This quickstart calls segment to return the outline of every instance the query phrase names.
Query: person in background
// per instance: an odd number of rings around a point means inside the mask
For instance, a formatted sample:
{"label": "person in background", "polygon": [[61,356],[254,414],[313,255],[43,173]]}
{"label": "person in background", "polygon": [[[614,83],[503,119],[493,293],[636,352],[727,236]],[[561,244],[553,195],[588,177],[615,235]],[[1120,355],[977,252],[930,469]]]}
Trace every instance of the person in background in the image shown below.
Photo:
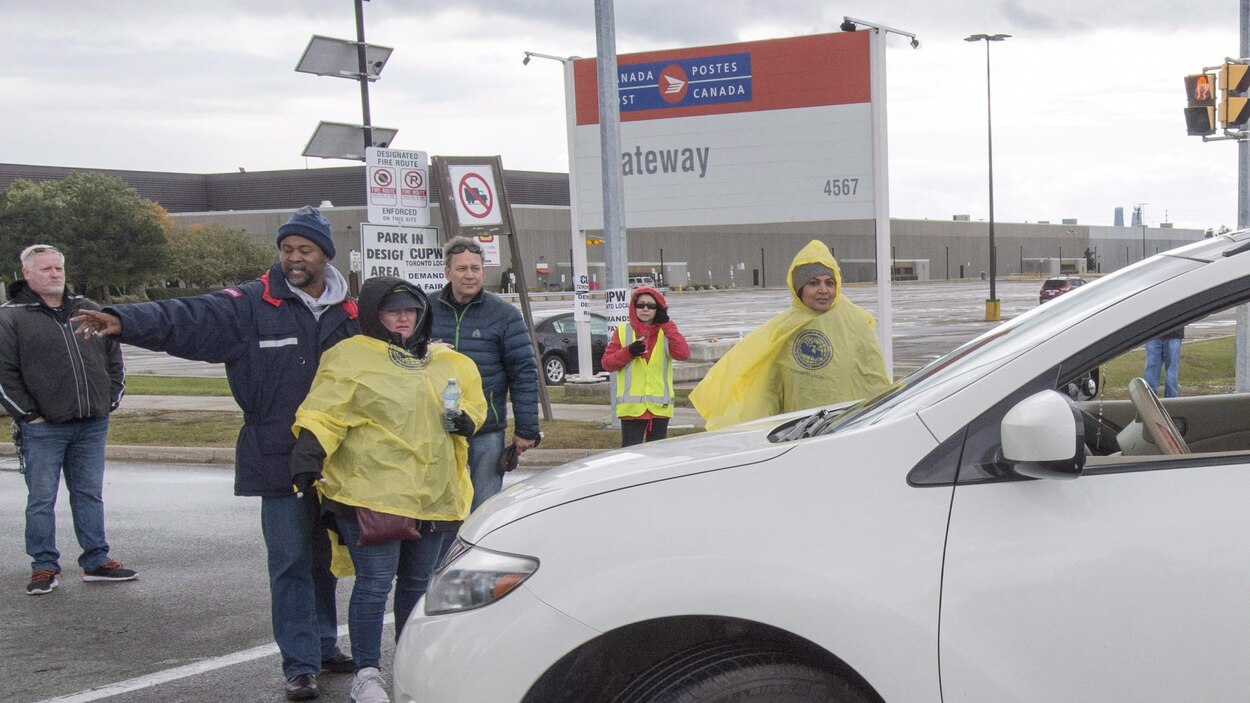
{"label": "person in background", "polygon": [[776,414],[875,396],[891,383],[875,333],[875,318],[843,296],[839,265],[822,242],[813,240],[797,254],[790,265],[788,280],[792,297],[790,309],[778,314],[742,339],[714,365],[689,396],[709,430]]}
{"label": "person in background", "polygon": [[315,207],[299,208],[277,231],[278,261],[258,279],[214,293],[178,299],[107,307],[101,312],[85,311],[75,319],[80,334],[117,336],[118,341],[188,359],[224,364],[232,394],[245,416],[236,446],[235,495],[261,497],[261,530],[267,551],[273,633],[282,656],[286,698],[303,701],[319,696],[318,674],[323,671],[351,673],[355,663],[337,647],[336,580],[330,571],[331,551],[326,531],[319,528],[316,501],[298,500],[291,489],[289,466],[295,439],[290,430],[295,412],[312,383],[321,354],[339,342],[358,333],[357,310],[344,277],[329,264],[336,252],[329,223]]}
{"label": "person in background", "polygon": [[[389,699],[380,673],[381,641],[387,596],[395,581],[395,631],[397,639],[461,522],[469,513],[473,487],[467,469],[468,441],[487,413],[479,375],[473,361],[445,345],[428,343],[432,320],[426,295],[416,287],[397,278],[382,277],[367,279],[361,288],[359,305],[362,334],[339,344],[324,355],[309,394],[296,413],[294,428],[298,438],[291,459],[292,481],[301,494],[309,495],[314,485],[323,496],[322,510],[330,514],[356,568],[348,619],[356,676],[350,693],[356,703],[386,703]],[[461,389],[461,406],[457,412],[444,411],[443,392],[453,378]]]}
{"label": "person in background", "polygon": [[64,255],[53,246],[38,244],[26,247],[20,254],[22,278],[9,285],[9,301],[0,308],[0,401],[14,421],[19,459],[28,491],[25,519],[25,542],[33,573],[25,588],[27,595],[45,595],[57,587],[61,569],[56,542],[55,508],[60,479],[64,473],[76,538],[83,552],[77,560],[87,583],[136,580],[137,572],[112,559],[105,534],[103,491],[106,437],[110,413],[117,408],[124,392],[125,373],[120,347],[115,340],[96,337],[76,338],[68,320],[81,310],[99,310],[95,303],[66,290]]}
{"label": "person in background", "polygon": [[1143,374],[1145,380],[1157,394],[1159,388],[1161,367],[1164,372],[1164,397],[1169,398],[1180,396],[1178,384],[1181,351],[1184,335],[1184,325],[1171,329],[1159,337],[1149,340],[1145,345],[1145,366]]}
{"label": "person in background", "polygon": [[469,443],[469,463],[474,491],[472,509],[476,508],[503,488],[499,467],[504,448],[508,401],[510,396],[514,418],[514,439],[518,455],[541,442],[538,407],[538,370],[529,333],[519,311],[505,300],[484,290],[484,258],[481,247],[468,237],[454,237],[444,244],[446,285],[432,300],[433,325],[432,340],[445,342],[474,361],[480,373],[487,406],[487,416]]}
{"label": "person in background", "polygon": [[672,362],[688,359],[691,351],[685,339],[669,316],[665,298],[653,287],[639,287],[632,292],[629,313],[630,323],[620,325],[609,341],[601,359],[604,370],[616,372],[616,413],[621,422],[622,447],[666,438],[668,425],[674,411],[673,373]]}

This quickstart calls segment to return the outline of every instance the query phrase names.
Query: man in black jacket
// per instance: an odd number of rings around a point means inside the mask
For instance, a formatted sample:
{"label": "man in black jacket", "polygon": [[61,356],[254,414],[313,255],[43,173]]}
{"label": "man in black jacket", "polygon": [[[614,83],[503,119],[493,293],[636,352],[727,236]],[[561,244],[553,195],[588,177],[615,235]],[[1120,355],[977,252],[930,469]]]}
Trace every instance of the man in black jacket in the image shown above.
{"label": "man in black jacket", "polygon": [[0,306],[0,402],[16,422],[15,437],[19,438],[19,456],[28,489],[25,536],[26,549],[32,560],[32,576],[26,587],[27,595],[47,594],[58,586],[59,554],[56,545],[54,508],[62,472],[65,477],[76,536],[83,553],[78,560],[85,582],[129,581],[137,578],[136,572],[111,559],[106,541],[102,498],[105,442],[109,414],[119,403],[124,391],[124,368],[118,342],[105,338],[80,339],[75,336],[68,319],[82,309],[99,310],[95,303],[66,291],[63,253],[48,245],[31,245],[20,254],[23,279],[9,285],[10,302]]}
{"label": "man in black jacket", "polygon": [[318,675],[323,671],[350,673],[355,669],[351,658],[337,648],[336,582],[330,571],[330,547],[315,500],[299,500],[293,491],[289,467],[295,437],[291,430],[296,409],[308,393],[323,351],[360,331],[355,300],[349,297],[345,278],[328,263],[336,254],[329,223],[315,207],[303,207],[277,230],[278,262],[257,280],[200,296],[110,307],[75,318],[80,334],[116,335],[120,341],[183,358],[224,364],[231,391],[245,417],[236,445],[235,494],[261,497],[261,529],[267,550],[273,632],[282,656],[286,698],[303,701],[319,696]]}

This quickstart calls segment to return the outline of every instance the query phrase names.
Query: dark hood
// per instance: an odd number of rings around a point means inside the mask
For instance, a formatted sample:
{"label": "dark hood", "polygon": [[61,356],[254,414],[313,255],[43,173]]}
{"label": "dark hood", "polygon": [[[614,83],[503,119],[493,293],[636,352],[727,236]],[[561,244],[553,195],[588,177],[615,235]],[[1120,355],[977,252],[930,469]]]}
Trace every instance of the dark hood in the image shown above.
{"label": "dark hood", "polygon": [[[42,303],[42,298],[29,287],[28,282],[24,279],[18,279],[7,284],[8,299],[15,302],[28,304],[33,303]],[[68,301],[72,298],[76,297],[73,293],[70,285],[66,283],[63,295],[64,300]]]}
{"label": "dark hood", "polygon": [[[405,348],[418,357],[425,357],[433,325],[433,317],[429,307],[429,300],[422,290],[409,282],[393,277],[376,277],[367,279],[362,285],[358,300],[359,323],[363,334]],[[417,297],[424,305],[416,330],[404,345],[397,335],[387,330],[380,321],[379,306],[384,298],[397,287],[403,287]]]}

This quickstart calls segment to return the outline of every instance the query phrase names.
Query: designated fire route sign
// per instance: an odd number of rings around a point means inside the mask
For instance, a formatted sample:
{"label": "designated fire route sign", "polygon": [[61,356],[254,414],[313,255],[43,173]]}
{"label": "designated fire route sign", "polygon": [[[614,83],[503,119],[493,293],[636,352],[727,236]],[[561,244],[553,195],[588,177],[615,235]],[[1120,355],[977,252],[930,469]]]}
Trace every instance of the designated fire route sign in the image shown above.
{"label": "designated fire route sign", "polygon": [[428,178],[428,156],[426,152],[368,147],[366,151],[366,158],[368,221],[375,224],[385,224],[409,226],[426,226],[430,224]]}

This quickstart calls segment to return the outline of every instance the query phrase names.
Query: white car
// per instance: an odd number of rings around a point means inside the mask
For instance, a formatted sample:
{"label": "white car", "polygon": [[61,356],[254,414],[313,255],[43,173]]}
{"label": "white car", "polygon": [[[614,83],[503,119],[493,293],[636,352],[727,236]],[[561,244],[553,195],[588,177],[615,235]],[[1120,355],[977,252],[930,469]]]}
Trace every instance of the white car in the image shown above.
{"label": "white car", "polygon": [[[1109,275],[988,331],[872,399],[614,451],[569,464],[507,489],[472,515],[403,632],[395,657],[395,693],[399,703],[475,703],[916,701],[1245,701],[1250,685],[1250,394],[1218,392],[1158,401],[1147,386],[1106,363],[1181,323],[1212,330],[1228,327],[1231,307],[1250,300],[1250,231],[1197,242]],[[1065,391],[1097,365],[1104,365],[1098,399],[1076,402]]]}

